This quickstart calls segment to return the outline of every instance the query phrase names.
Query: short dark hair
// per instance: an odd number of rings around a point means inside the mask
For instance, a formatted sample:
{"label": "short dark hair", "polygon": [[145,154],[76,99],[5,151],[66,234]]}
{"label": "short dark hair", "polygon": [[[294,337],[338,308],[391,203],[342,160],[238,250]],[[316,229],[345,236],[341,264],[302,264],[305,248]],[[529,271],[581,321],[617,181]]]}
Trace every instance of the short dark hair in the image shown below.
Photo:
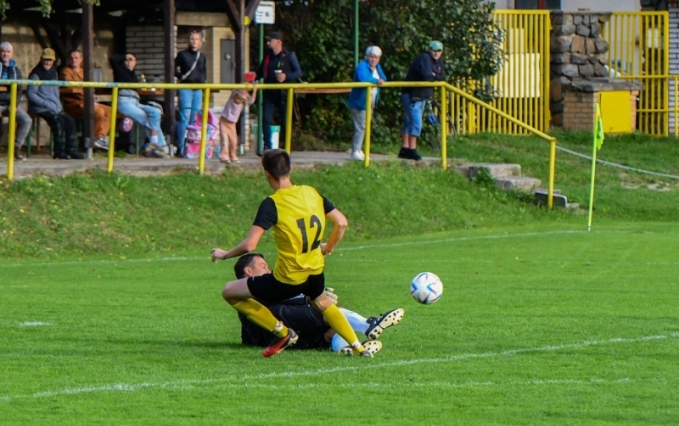
{"label": "short dark hair", "polygon": [[72,49],[68,51],[67,56],[70,56],[71,54],[76,52],[81,54],[81,55],[82,57],[82,53],[79,51],[81,50],[76,49]]}
{"label": "short dark hair", "polygon": [[265,152],[262,157],[262,167],[277,180],[290,174],[291,170],[291,162],[289,154],[284,149],[273,149]]}
{"label": "short dark hair", "polygon": [[234,266],[234,271],[237,279],[245,278],[245,268],[251,266],[253,261],[258,257],[264,259],[264,255],[260,253],[249,253],[244,255],[239,258]]}

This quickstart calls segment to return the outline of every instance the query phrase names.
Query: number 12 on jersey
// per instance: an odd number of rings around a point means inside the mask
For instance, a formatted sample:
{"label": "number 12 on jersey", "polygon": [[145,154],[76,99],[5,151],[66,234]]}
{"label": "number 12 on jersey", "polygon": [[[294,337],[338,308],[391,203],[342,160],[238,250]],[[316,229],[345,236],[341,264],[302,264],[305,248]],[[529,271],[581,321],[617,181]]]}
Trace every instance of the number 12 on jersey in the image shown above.
{"label": "number 12 on jersey", "polygon": [[309,230],[313,230],[315,227],[316,231],[315,236],[312,244],[310,250],[309,249],[307,229],[306,223],[304,217],[296,220],[297,225],[301,232],[302,240],[302,253],[306,253],[319,247],[321,242],[321,238],[323,233],[323,229],[321,220],[315,215],[312,215],[309,221]]}

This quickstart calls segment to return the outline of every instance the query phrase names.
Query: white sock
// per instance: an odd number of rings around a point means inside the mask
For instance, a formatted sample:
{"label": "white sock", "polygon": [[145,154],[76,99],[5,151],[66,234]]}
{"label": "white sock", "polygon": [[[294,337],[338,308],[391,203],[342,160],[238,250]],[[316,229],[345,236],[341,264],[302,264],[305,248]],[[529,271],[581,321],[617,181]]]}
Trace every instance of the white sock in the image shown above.
{"label": "white sock", "polygon": [[157,144],[158,144],[158,136],[156,135],[151,135],[149,139],[150,143]]}

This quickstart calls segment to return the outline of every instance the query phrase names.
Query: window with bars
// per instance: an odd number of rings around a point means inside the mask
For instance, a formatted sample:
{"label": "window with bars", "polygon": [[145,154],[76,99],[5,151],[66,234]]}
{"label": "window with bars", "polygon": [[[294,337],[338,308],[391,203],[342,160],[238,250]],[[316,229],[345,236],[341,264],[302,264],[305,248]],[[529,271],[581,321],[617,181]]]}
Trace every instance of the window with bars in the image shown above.
{"label": "window with bars", "polygon": [[538,9],[561,10],[561,0],[515,0],[515,9]]}

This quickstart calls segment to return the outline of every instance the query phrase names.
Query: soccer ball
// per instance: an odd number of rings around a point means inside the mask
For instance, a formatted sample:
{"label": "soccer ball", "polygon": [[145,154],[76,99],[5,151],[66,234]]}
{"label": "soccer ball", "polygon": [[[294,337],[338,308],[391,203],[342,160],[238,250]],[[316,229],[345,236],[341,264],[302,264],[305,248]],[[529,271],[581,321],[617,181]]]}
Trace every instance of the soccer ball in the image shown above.
{"label": "soccer ball", "polygon": [[416,301],[423,304],[431,304],[439,300],[443,292],[443,284],[437,275],[429,272],[423,272],[414,277],[411,282],[410,289],[411,294]]}

